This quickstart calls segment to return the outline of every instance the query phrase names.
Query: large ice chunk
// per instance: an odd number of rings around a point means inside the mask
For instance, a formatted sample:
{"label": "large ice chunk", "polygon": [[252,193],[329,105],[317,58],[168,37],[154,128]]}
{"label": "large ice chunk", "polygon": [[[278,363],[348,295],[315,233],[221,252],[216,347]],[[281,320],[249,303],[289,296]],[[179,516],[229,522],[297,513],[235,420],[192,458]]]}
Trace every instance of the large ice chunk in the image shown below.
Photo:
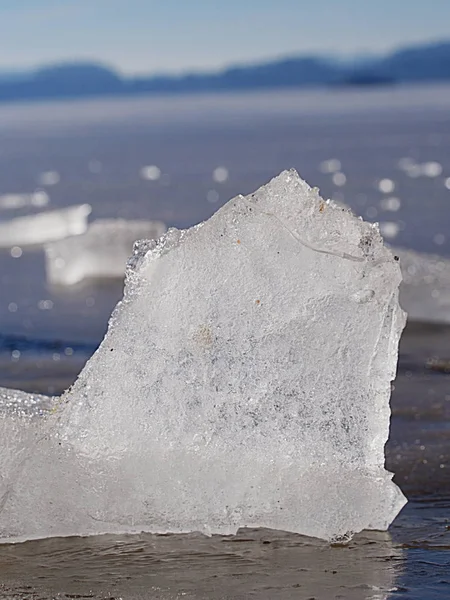
{"label": "large ice chunk", "polygon": [[7,221],[0,221],[0,248],[9,248],[13,246],[22,246],[40,244],[50,241],[60,239],[72,235],[77,235],[85,232],[87,228],[87,218],[91,211],[91,207],[87,204],[83,204],[61,209],[49,211],[45,211],[32,215],[14,218]]}
{"label": "large ice chunk", "polygon": [[129,266],[125,296],[113,314],[106,337],[70,391],[63,396],[55,412],[42,419],[42,433],[15,472],[13,480],[1,479],[0,538],[10,538],[131,531],[230,533],[242,526],[276,528],[328,539],[344,538],[364,528],[386,529],[406,501],[384,467],[384,446],[388,437],[390,384],[396,372],[398,342],[406,318],[398,305],[399,265],[383,244],[378,228],[325,201],[292,171],[285,172],[251,196],[232,199],[208,221],[184,232],[172,229],[158,241],[139,245]]}
{"label": "large ice chunk", "polygon": [[71,285],[79,282],[85,278],[123,278],[127,261],[132,252],[134,242],[140,239],[157,239],[165,233],[166,227],[161,221],[129,221],[122,219],[101,219],[93,222],[83,235],[73,236],[46,245],[46,266],[47,280],[53,284]]}

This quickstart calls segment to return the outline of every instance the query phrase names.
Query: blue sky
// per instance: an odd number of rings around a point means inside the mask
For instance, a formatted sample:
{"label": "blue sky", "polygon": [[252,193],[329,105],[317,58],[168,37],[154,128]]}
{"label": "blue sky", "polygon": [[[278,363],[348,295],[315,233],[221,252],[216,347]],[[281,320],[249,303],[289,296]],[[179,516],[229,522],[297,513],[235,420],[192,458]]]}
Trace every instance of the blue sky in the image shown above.
{"label": "blue sky", "polygon": [[276,56],[311,52],[323,54],[331,53],[346,54],[384,52],[401,45],[429,40],[450,39],[450,0],[162,0],[0,0],[0,69],[21,68],[75,59],[94,59],[114,66],[127,73],[178,72],[192,69],[205,70],[232,63],[251,62]]}

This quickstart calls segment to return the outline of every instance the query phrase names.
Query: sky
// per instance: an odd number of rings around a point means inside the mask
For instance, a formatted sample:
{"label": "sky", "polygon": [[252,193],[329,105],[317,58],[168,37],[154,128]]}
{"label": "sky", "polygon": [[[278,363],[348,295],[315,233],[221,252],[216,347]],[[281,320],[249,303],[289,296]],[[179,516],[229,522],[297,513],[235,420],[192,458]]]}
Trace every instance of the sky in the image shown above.
{"label": "sky", "polygon": [[0,71],[21,70],[43,65],[77,60],[94,60],[116,68],[126,74],[180,73],[192,70],[205,71],[232,64],[249,63],[287,55],[318,54],[346,55],[384,53],[400,46],[423,42],[450,39],[450,0],[0,0]]}

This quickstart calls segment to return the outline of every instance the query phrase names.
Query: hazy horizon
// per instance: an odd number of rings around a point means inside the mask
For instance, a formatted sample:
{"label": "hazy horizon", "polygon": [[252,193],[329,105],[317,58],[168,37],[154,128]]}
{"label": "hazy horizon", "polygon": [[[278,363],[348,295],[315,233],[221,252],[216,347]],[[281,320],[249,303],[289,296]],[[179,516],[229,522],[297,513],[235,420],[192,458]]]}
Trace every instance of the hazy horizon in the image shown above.
{"label": "hazy horizon", "polygon": [[22,0],[19,7],[16,0],[1,0],[0,5],[0,72],[25,72],[43,65],[70,62],[95,62],[109,66],[126,75],[212,71],[234,64],[251,64],[286,56],[311,54],[341,58],[383,54],[407,45],[432,43],[449,37],[450,4],[445,0],[398,0],[393,7],[391,0],[380,0],[376,3],[362,5],[358,0],[320,0],[312,4],[305,0],[281,0],[276,5],[270,0],[233,0],[214,6],[206,0],[193,0],[188,4],[181,4],[175,0],[168,0],[163,4],[154,0],[96,0],[42,0],[38,9],[33,0]]}

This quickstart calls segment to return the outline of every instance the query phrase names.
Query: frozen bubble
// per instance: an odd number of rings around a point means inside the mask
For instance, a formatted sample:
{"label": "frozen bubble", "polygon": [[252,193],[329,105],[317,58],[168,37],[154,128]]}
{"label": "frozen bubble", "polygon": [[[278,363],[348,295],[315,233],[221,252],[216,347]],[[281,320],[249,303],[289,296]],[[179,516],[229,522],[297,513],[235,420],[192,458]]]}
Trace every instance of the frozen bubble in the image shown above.
{"label": "frozen bubble", "polygon": [[378,210],[374,207],[372,206],[367,208],[366,213],[367,218],[372,219],[376,218],[378,214]]}
{"label": "frozen bubble", "polygon": [[56,171],[47,171],[42,173],[41,173],[38,179],[40,185],[48,186],[52,186],[57,184],[60,180],[60,176],[58,172]]}
{"label": "frozen bubble", "polygon": [[346,184],[347,179],[345,174],[341,172],[337,172],[333,174],[332,179],[333,184],[337,186],[342,186]]}
{"label": "frozen bubble", "polygon": [[53,303],[51,300],[47,299],[45,300],[40,300],[38,303],[38,308],[41,310],[51,310],[53,307]]}
{"label": "frozen bubble", "polygon": [[140,172],[142,179],[153,181],[154,181],[158,180],[161,176],[161,172],[160,168],[155,165],[149,165],[151,166],[146,166],[142,167]]}
{"label": "frozen bubble", "polygon": [[320,163],[319,168],[321,172],[326,173],[333,173],[341,170],[341,163],[338,159],[334,158],[323,161],[323,162]]}
{"label": "frozen bubble", "polygon": [[9,312],[17,312],[18,308],[18,307],[17,303],[13,302],[11,302],[10,304],[9,302],[8,308]]}
{"label": "frozen bubble", "polygon": [[446,177],[444,184],[446,188],[450,190],[450,177],[448,177],[447,179]]}
{"label": "frozen bubble", "polygon": [[72,356],[74,353],[73,348],[69,347],[66,347],[64,351],[65,355],[68,356]]}
{"label": "frozen bubble", "polygon": [[219,198],[219,194],[216,190],[212,189],[207,192],[207,198],[208,202],[213,203],[214,203],[218,202]]}
{"label": "frozen bubble", "polygon": [[391,196],[390,197],[384,198],[380,201],[380,205],[383,210],[395,212],[399,210],[401,206],[401,202],[399,198]]}
{"label": "frozen bubble", "polygon": [[11,353],[11,357],[13,361],[15,361],[19,360],[21,354],[19,350],[13,350]]}
{"label": "frozen bubble", "polygon": [[18,246],[13,246],[10,251],[11,256],[14,258],[20,258],[23,254],[22,248]]}
{"label": "frozen bubble", "polygon": [[102,170],[102,163],[98,160],[93,160],[89,161],[88,165],[88,169],[91,173],[96,174],[100,173]]}
{"label": "frozen bubble", "polygon": [[442,245],[445,243],[446,237],[443,233],[438,233],[434,236],[433,240],[436,245]]}
{"label": "frozen bubble", "polygon": [[222,183],[226,181],[229,177],[229,173],[227,168],[223,167],[217,167],[213,172],[213,180],[218,183]]}
{"label": "frozen bubble", "polygon": [[393,180],[386,178],[382,179],[378,182],[378,188],[380,192],[388,194],[393,192],[395,188],[395,183]]}
{"label": "frozen bubble", "polygon": [[399,225],[395,222],[381,222],[379,225],[381,234],[386,238],[391,239],[397,236],[400,230]]}
{"label": "frozen bubble", "polygon": [[437,177],[441,175],[443,170],[442,166],[439,162],[433,161],[429,162],[427,162],[422,165],[422,171],[423,175],[432,178]]}

